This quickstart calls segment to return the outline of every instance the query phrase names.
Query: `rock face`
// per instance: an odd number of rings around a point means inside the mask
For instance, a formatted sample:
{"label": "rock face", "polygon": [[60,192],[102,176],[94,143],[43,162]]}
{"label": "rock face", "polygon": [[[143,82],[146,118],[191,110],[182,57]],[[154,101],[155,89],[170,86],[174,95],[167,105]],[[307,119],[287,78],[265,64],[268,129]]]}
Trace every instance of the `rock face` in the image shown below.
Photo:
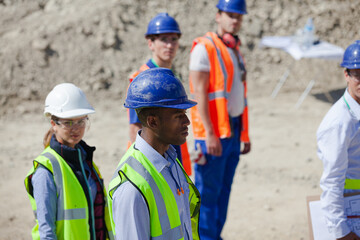
{"label": "rock face", "polygon": [[[36,112],[39,106],[31,108],[29,102],[42,101],[53,86],[61,82],[72,82],[84,89],[91,97],[100,99],[104,97],[118,99],[122,98],[128,82],[128,76],[151,56],[144,37],[148,21],[159,12],[167,12],[178,21],[183,34],[180,41],[180,46],[175,62],[175,68],[181,75],[187,85],[189,53],[192,45],[192,40],[210,30],[215,31],[216,1],[196,0],[171,1],[161,0],[110,0],[106,1],[80,0],[47,0],[30,1],[0,0],[0,7],[0,92],[0,117],[9,114],[24,113],[23,109]],[[249,88],[253,90],[250,94],[254,95],[268,93],[275,84],[276,79],[293,60],[287,54],[275,49],[259,49],[258,44],[263,35],[291,35],[304,25],[308,17],[313,17],[317,35],[322,39],[345,48],[356,39],[360,39],[359,26],[356,20],[360,18],[360,1],[336,0],[248,0],[248,14],[244,18],[242,29],[239,35],[242,42],[242,50],[245,56],[248,68]],[[297,66],[293,69],[297,78],[311,78],[309,71],[326,81],[327,86],[342,80],[337,67],[331,67],[324,61],[311,61]],[[291,86],[286,89],[291,92]],[[332,62],[330,66],[337,66]]]}

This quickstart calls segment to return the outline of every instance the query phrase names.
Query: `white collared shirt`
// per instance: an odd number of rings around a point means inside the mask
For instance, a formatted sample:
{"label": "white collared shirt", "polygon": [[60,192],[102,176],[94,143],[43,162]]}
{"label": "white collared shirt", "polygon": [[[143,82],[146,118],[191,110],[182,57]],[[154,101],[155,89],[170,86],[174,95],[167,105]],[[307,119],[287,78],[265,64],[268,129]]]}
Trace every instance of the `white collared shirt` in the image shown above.
{"label": "white collared shirt", "polygon": [[[150,239],[150,226],[149,211],[145,200],[142,195],[131,183],[127,181],[119,186],[115,191],[113,197],[113,217],[115,224],[115,236],[116,240],[135,239]],[[139,134],[141,130],[140,129],[135,142],[135,148],[142,152],[163,176],[171,189],[175,198],[184,232],[184,239],[189,240],[193,239],[192,236],[189,200],[189,187],[186,178],[178,164],[175,164],[175,160],[177,155],[175,149],[170,145],[168,150],[165,153],[165,158],[149,145]],[[182,187],[185,193],[178,196],[177,191],[178,186]]]}
{"label": "white collared shirt", "polygon": [[344,190],[345,179],[360,179],[360,106],[350,95],[346,89],[343,96],[331,108],[322,121],[317,132],[318,154],[323,163],[324,170],[320,181],[320,185],[323,191],[321,198],[322,208],[326,218],[329,229],[333,234],[335,238],[339,238],[345,236],[351,231],[346,222],[347,218],[344,211],[344,198],[342,194],[357,191],[355,190]]}

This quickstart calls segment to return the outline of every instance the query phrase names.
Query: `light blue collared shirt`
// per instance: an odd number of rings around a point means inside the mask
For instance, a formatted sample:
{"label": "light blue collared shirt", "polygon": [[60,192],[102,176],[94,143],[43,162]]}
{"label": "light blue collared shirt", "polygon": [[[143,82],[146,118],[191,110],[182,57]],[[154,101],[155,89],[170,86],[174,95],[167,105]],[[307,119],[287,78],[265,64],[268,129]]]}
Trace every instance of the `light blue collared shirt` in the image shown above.
{"label": "light blue collared shirt", "polygon": [[360,106],[350,95],[347,89],[342,98],[335,103],[323,119],[317,131],[318,155],[323,163],[324,170],[320,181],[320,185],[323,191],[321,198],[321,203],[327,222],[329,229],[333,234],[335,238],[341,238],[348,234],[351,230],[346,222],[347,218],[344,211],[344,193],[354,192],[354,190],[344,190],[345,179],[360,179]]}
{"label": "light blue collared shirt", "polygon": [[[113,206],[112,204],[113,217],[115,224],[116,240],[139,239],[150,239],[150,224],[149,211],[146,202],[142,195],[131,183],[127,181],[119,186],[114,192],[113,197]],[[189,200],[189,186],[180,166],[176,162],[175,164],[177,154],[174,148],[170,145],[168,150],[165,153],[165,158],[161,155],[144,140],[139,134],[141,131],[140,129],[135,142],[135,148],[142,152],[163,176],[171,189],[175,198],[179,212],[181,223],[183,227],[184,239],[189,240],[193,239],[192,237]],[[176,190],[180,187],[184,188],[184,194],[178,195]]]}

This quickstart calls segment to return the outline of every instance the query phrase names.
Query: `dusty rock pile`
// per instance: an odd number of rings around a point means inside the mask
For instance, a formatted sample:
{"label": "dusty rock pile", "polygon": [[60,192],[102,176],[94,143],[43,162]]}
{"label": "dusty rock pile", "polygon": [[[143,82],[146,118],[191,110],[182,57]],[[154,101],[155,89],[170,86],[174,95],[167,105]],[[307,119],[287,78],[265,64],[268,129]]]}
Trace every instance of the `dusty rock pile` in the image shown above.
{"label": "dusty rock pile", "polygon": [[[56,84],[62,82],[73,82],[85,90],[94,99],[109,98],[118,99],[120,104],[126,88],[128,75],[139,67],[150,55],[144,37],[148,21],[158,13],[166,11],[179,22],[183,34],[175,64],[176,70],[181,73],[186,84],[188,75],[188,58],[193,39],[210,30],[215,30],[214,16],[216,12],[216,1],[194,0],[170,1],[162,0],[111,0],[106,1],[78,0],[40,0],[36,1],[0,0],[0,117],[17,115],[40,110],[39,105],[31,103],[42,101],[50,89]],[[316,29],[316,33],[320,38],[344,48],[356,39],[360,39],[358,20],[360,16],[360,1],[338,0],[253,0],[247,2],[248,14],[244,19],[240,37],[242,41],[242,50],[247,60],[249,81],[250,95],[269,93],[277,78],[292,60],[290,56],[276,49],[261,49],[257,47],[262,36],[275,35],[289,35],[294,33],[305,24],[308,17],[313,17]],[[331,68],[325,61],[303,62],[293,70],[298,78],[306,78],[315,69],[326,82],[326,85],[339,82],[341,77],[336,64],[331,63]],[[291,92],[291,86],[286,89]]]}

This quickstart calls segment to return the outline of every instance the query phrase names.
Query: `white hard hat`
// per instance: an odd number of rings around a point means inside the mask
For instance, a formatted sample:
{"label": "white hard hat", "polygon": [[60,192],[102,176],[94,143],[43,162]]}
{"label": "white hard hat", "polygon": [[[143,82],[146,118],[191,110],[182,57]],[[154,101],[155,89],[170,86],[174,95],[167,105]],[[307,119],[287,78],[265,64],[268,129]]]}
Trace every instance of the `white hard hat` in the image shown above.
{"label": "white hard hat", "polygon": [[45,108],[44,113],[46,117],[53,115],[60,118],[72,118],[86,115],[90,114],[95,113],[94,109],[87,100],[86,96],[81,89],[70,83],[61,83],[63,84],[56,85],[53,89],[47,96],[45,102]]}

